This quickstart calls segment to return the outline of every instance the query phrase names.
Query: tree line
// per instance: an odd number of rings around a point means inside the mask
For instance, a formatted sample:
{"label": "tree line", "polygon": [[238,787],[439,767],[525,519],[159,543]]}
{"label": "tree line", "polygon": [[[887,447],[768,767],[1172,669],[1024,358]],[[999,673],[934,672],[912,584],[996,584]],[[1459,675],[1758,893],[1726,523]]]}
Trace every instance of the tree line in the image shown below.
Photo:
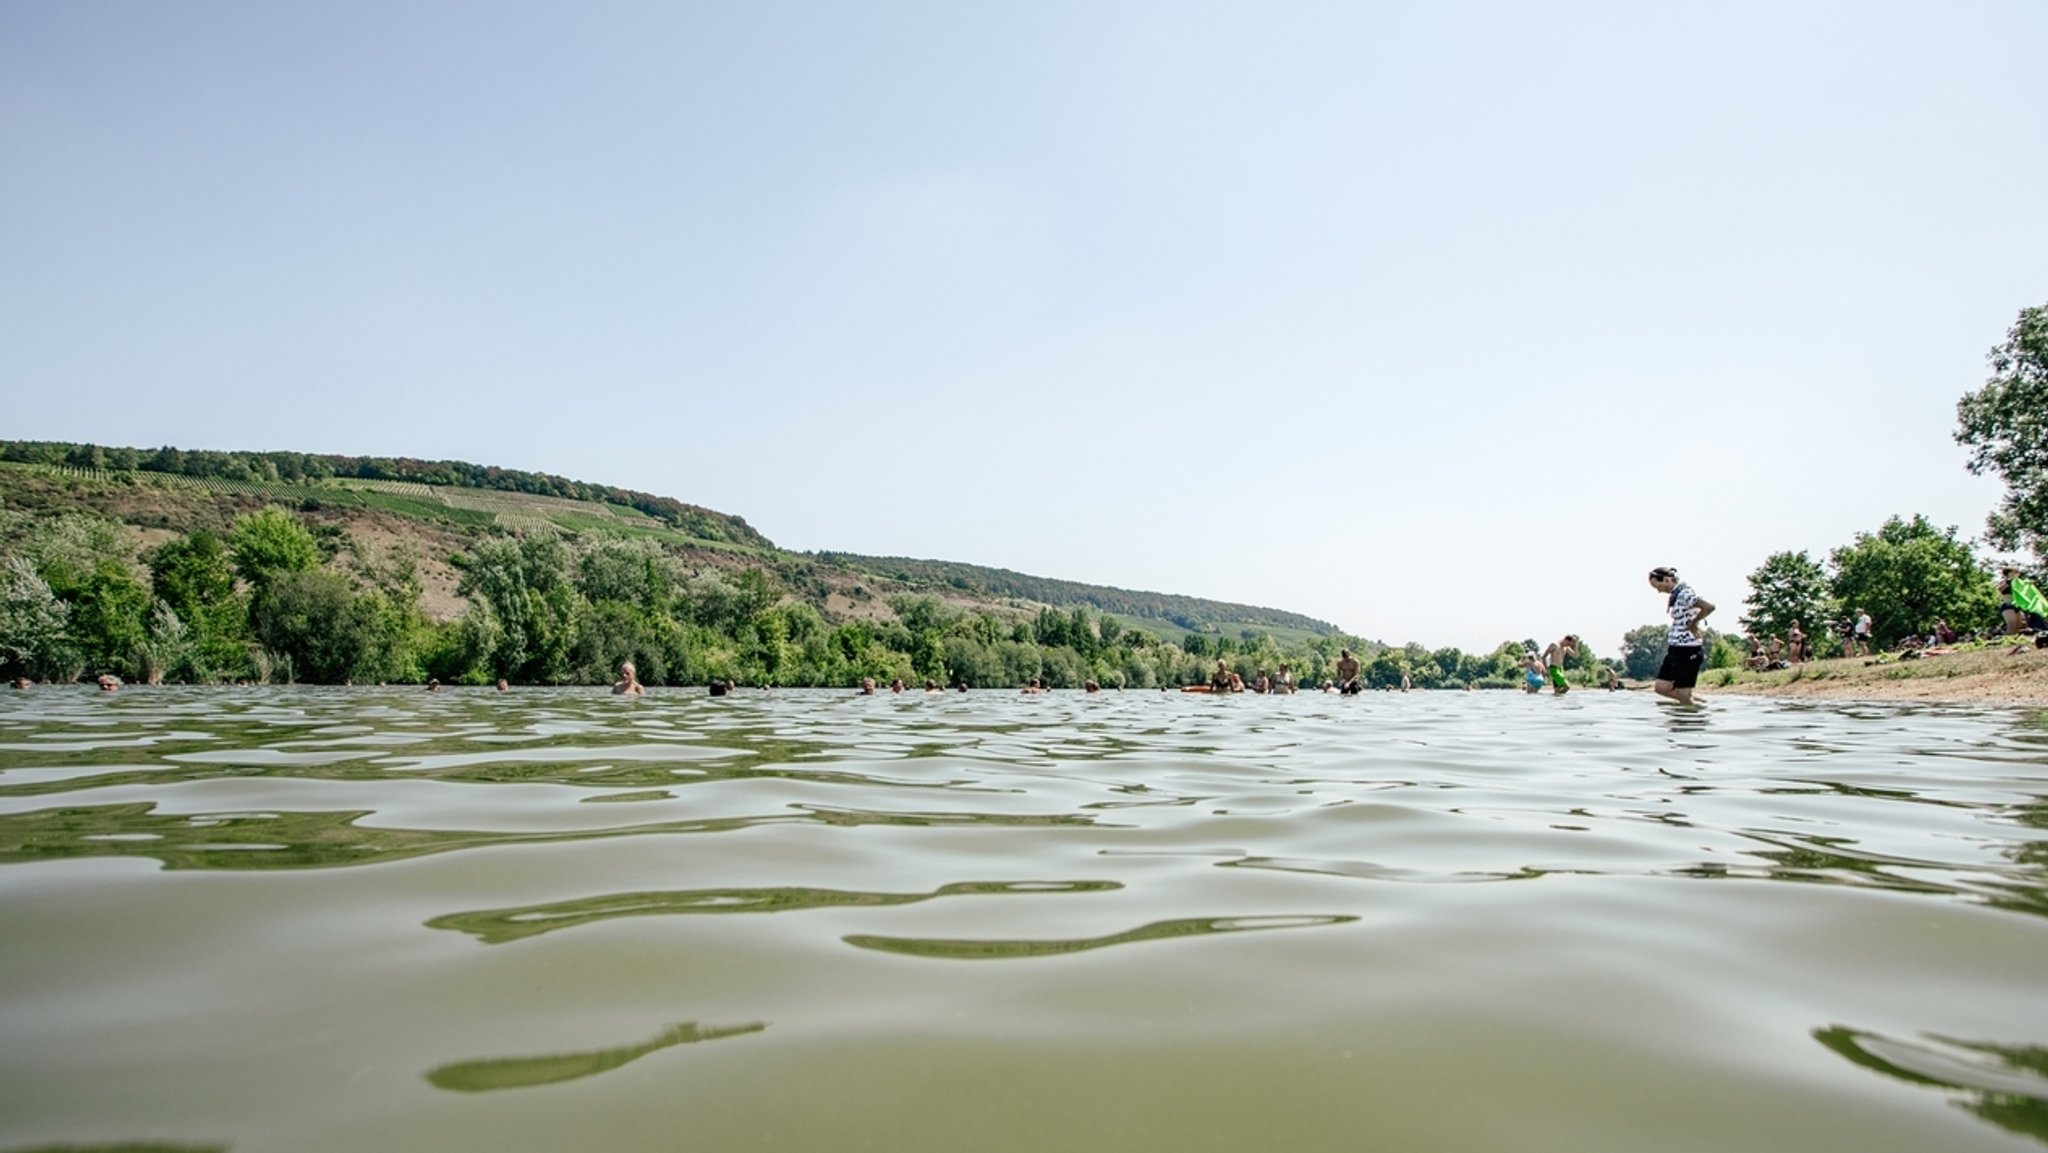
{"label": "tree line", "polygon": [[[1252,629],[1235,637],[1193,634],[1173,643],[1081,606],[1005,616],[923,594],[891,597],[886,617],[828,621],[802,580],[786,581],[773,567],[697,568],[657,542],[618,537],[480,535],[454,558],[467,608],[456,619],[436,621],[422,609],[418,568],[408,560],[373,560],[337,523],[313,523],[277,505],[237,517],[225,532],[195,529],[134,554],[114,521],[74,513],[41,517],[0,509],[0,674],[63,681],[102,674],[149,682],[465,683],[606,684],[629,659],[647,684],[678,685],[718,681],[781,686],[852,686],[865,679],[1011,688],[1038,679],[1050,687],[1153,688],[1205,683],[1219,660],[1248,680],[1286,665],[1303,686],[1333,678],[1341,649],[1358,655],[1367,687],[1508,687],[1528,642],[1508,641],[1487,653],[1384,645],[1338,634],[1284,642]],[[1600,663],[1583,655],[1574,664],[1588,683]]]}

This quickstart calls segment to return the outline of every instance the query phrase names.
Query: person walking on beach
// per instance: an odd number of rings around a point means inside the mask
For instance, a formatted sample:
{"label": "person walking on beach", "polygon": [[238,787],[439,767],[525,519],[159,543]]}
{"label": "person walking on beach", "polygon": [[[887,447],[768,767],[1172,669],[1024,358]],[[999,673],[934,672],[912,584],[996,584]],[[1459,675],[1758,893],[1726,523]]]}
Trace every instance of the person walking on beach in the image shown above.
{"label": "person walking on beach", "polygon": [[1574,634],[1567,634],[1564,638],[1549,645],[1544,651],[1543,660],[1547,676],[1553,688],[1554,695],[1562,695],[1569,690],[1564,667],[1567,657],[1578,653],[1580,649],[1580,639]]}
{"label": "person walking on beach", "polygon": [[1652,588],[1667,595],[1667,608],[1670,618],[1667,653],[1654,684],[1655,693],[1683,705],[1691,705],[1693,692],[1703,661],[1703,639],[1701,623],[1716,607],[1678,579],[1676,569],[1660,565],[1649,572],[1649,582]]}
{"label": "person walking on beach", "polygon": [[1858,609],[1853,625],[1853,643],[1860,648],[1863,655],[1874,654],[1872,620],[1866,609]]}

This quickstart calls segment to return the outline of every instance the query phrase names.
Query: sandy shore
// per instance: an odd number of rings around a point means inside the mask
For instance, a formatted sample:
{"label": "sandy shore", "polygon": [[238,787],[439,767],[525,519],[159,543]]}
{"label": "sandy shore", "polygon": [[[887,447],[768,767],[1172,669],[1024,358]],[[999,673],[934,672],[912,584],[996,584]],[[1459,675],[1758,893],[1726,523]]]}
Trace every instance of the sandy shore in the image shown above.
{"label": "sandy shore", "polygon": [[1903,662],[1891,657],[1877,664],[1867,657],[1811,662],[1798,668],[1761,673],[1733,671],[1731,684],[1722,685],[1723,670],[1704,672],[1698,689],[1702,697],[1726,694],[2048,707],[2048,649],[2031,649],[2015,654],[2005,647],[1933,655]]}

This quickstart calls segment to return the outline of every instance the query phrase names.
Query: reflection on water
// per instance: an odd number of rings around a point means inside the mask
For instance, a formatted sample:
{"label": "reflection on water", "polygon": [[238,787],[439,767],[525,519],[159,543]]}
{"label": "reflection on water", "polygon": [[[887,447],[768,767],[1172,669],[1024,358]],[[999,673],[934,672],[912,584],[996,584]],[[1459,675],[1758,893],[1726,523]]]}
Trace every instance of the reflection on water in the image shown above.
{"label": "reflection on water", "polygon": [[1814,1030],[1815,1039],[1832,1051],[1865,1068],[1914,1084],[1959,1091],[1956,1106],[2011,1132],[2048,1142],[2048,1046],[2018,1046],[1966,1041],[1931,1035],[1908,1041],[1841,1026]]}
{"label": "reflection on water", "polygon": [[15,1147],[4,1150],[4,1153],[228,1153],[228,1145],[202,1145],[143,1141],[145,1142],[121,1142],[110,1144],[64,1144]]}
{"label": "reflection on water", "polygon": [[89,856],[153,857],[172,869],[282,869],[321,868],[391,861],[460,849],[661,834],[728,832],[757,825],[807,820],[838,826],[887,825],[928,826],[937,824],[1012,826],[1086,825],[1087,817],[1060,815],[1012,817],[997,814],[864,812],[844,809],[775,813],[719,820],[674,821],[553,833],[498,833],[381,828],[358,823],[374,812],[213,812],[187,816],[158,814],[149,803],[52,809],[0,816],[0,864]]}
{"label": "reflection on water", "polygon": [[671,1026],[652,1039],[640,1044],[609,1049],[524,1058],[489,1059],[452,1063],[432,1069],[425,1078],[437,1088],[463,1092],[479,1092],[554,1084],[588,1077],[614,1069],[650,1054],[670,1047],[759,1032],[768,1027],[763,1023],[703,1029],[692,1022]]}
{"label": "reflection on water", "polygon": [[1122,933],[1088,938],[1035,940],[959,940],[904,938],[857,934],[844,937],[845,942],[857,947],[913,956],[968,960],[1034,958],[1076,953],[1116,945],[1202,935],[1347,923],[1359,919],[1353,916],[1267,916],[1223,918],[1191,918],[1155,922]]}
{"label": "reflection on water", "polygon": [[887,893],[798,888],[704,890],[619,894],[546,904],[444,915],[425,922],[429,927],[468,932],[486,943],[496,944],[614,918],[687,914],[767,913],[839,907],[869,907],[910,904],[947,896],[1064,892],[1103,892],[1123,887],[1116,882],[965,882],[948,884],[926,893]]}
{"label": "reflection on water", "polygon": [[[123,1135],[214,1149],[565,1148],[673,1149],[682,1133],[708,1148],[1174,1152],[1211,1144],[1290,1149],[1997,1149],[2044,1132],[2048,1052],[2048,715],[1931,707],[1721,701],[1683,711],[1631,694],[1435,693],[1206,699],[1184,694],[665,695],[620,702],[601,692],[136,688],[111,696],[59,688],[0,696],[0,1150],[115,1147]],[[620,1047],[546,1055],[552,1037],[628,1038],[671,1020],[755,1023],[677,1027]],[[745,1033],[760,1035],[595,1076],[666,1048]]]}

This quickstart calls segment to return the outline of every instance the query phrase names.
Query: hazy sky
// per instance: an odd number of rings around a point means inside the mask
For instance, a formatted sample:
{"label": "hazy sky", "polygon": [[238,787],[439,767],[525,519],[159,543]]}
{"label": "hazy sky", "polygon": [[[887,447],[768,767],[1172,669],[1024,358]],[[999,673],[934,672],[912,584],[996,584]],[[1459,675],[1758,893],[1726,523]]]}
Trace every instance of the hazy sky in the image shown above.
{"label": "hazy sky", "polygon": [[932,557],[1295,609],[1374,638],[1474,647],[1577,630],[1610,655],[1623,629],[1660,617],[1644,570],[1673,563],[1734,622],[1749,570],[1778,548],[1827,549],[1914,511],[1976,535],[2000,488],[1965,472],[1953,411],[2022,307],[2048,302],[2048,3],[1465,4],[1115,3],[116,3],[0,0],[0,437],[458,458],[626,485],[740,514],[782,546]]}

